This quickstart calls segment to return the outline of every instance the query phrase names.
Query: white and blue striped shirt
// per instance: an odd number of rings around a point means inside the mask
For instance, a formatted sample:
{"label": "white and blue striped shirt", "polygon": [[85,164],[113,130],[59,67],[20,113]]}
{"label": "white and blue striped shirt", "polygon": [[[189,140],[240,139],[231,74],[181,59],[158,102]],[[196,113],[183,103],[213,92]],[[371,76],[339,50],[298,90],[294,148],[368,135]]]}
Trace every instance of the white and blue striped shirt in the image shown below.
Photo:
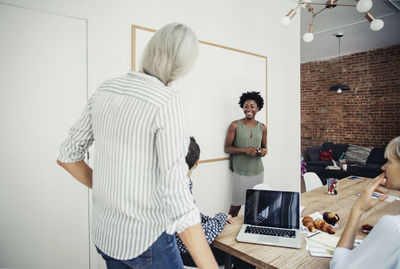
{"label": "white and blue striped shirt", "polygon": [[200,214],[193,201],[187,182],[188,167],[184,159],[188,151],[189,139],[184,124],[183,101],[173,89],[167,87],[154,77],[141,73],[131,72],[124,76],[106,81],[90,99],[81,119],[70,129],[67,140],[61,145],[59,160],[64,163],[82,161],[89,146],[94,142],[93,185],[93,218],[92,227],[95,244],[106,254],[114,258],[123,260],[137,257],[152,245],[165,230],[169,233],[181,232],[188,227],[200,222]]}

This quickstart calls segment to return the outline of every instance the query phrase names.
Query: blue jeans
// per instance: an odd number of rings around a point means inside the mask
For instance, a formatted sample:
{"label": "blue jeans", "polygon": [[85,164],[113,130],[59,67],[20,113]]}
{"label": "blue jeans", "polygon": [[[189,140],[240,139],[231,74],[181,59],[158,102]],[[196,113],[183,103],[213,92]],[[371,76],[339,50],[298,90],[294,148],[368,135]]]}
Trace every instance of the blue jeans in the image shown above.
{"label": "blue jeans", "polygon": [[129,260],[118,260],[111,257],[105,254],[98,248],[97,249],[98,253],[102,255],[102,257],[105,261],[108,269],[140,269],[144,268],[149,269],[178,269],[183,268],[183,264],[176,243],[175,235],[170,235],[164,232],[146,251],[139,256],[133,259]]}

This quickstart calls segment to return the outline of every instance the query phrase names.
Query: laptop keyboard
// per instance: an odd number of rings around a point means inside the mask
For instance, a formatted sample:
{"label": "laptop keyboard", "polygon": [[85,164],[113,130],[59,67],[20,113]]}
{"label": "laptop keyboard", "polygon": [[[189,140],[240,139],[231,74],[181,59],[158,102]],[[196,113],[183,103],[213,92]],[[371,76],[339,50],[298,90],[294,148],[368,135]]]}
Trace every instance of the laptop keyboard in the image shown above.
{"label": "laptop keyboard", "polygon": [[276,236],[283,237],[287,237],[294,238],[296,233],[292,230],[280,229],[273,228],[275,229],[270,228],[254,226],[247,226],[245,230],[245,233],[258,234],[263,235]]}

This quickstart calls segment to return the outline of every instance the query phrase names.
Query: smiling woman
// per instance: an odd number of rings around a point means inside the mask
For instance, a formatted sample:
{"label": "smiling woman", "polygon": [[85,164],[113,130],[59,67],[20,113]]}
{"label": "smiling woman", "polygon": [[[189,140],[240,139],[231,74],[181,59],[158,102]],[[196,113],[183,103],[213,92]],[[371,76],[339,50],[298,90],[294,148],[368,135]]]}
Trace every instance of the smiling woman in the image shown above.
{"label": "smiling woman", "polygon": [[245,200],[245,195],[246,189],[252,188],[256,185],[264,182],[264,169],[261,157],[266,156],[266,141],[267,129],[265,125],[255,119],[256,114],[263,108],[264,101],[259,92],[244,92],[240,98],[239,105],[243,110],[245,117],[241,119],[233,121],[229,126],[225,142],[225,152],[230,154],[230,169],[233,173],[233,186],[231,206],[229,212],[234,218],[238,213]]}

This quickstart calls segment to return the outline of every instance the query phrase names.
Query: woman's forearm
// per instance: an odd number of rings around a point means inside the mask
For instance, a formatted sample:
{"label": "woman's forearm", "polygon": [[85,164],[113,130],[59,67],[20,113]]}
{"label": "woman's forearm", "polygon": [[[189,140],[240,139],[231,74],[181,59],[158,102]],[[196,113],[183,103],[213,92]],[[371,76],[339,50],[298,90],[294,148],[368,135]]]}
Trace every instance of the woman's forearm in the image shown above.
{"label": "woman's forearm", "polygon": [[209,268],[218,268],[218,266],[213,255],[209,246],[205,238],[203,230],[200,224],[198,224],[189,227],[179,234],[179,236],[185,245],[196,264],[200,268],[208,269]]}
{"label": "woman's forearm", "polygon": [[349,219],[344,230],[340,239],[337,245],[337,247],[341,247],[349,249],[353,249],[354,245],[354,243],[357,231],[360,224],[360,219],[362,215],[362,211],[353,208],[350,214]]}
{"label": "woman's forearm", "polygon": [[240,148],[232,146],[228,146],[226,147],[225,148],[225,153],[230,154],[244,154],[246,152],[246,148]]}
{"label": "woman's forearm", "polygon": [[353,249],[356,233],[360,223],[360,219],[363,213],[369,210],[373,207],[385,200],[388,196],[387,194],[383,194],[377,199],[372,199],[372,194],[382,183],[384,179],[384,173],[382,173],[369,183],[367,187],[363,189],[360,196],[355,202],[352,207],[350,215],[349,220],[339,241],[337,247],[341,247],[351,249]]}
{"label": "woman's forearm", "polygon": [[57,163],[61,166],[74,177],[80,182],[89,188],[92,188],[92,170],[83,160],[79,162],[69,163],[64,163],[57,160]]}

